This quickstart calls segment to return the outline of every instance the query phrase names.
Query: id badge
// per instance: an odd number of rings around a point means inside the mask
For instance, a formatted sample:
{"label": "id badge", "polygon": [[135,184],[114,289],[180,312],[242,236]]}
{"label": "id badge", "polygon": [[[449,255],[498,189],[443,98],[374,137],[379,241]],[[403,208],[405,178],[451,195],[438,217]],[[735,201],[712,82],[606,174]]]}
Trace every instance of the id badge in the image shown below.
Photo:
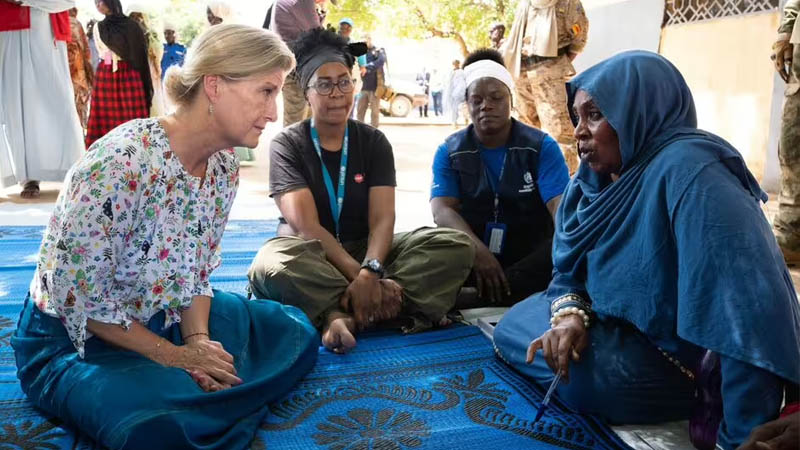
{"label": "id badge", "polygon": [[486,226],[484,240],[484,242],[492,253],[499,256],[503,251],[505,239],[505,234],[507,229],[507,225],[503,223],[489,222]]}

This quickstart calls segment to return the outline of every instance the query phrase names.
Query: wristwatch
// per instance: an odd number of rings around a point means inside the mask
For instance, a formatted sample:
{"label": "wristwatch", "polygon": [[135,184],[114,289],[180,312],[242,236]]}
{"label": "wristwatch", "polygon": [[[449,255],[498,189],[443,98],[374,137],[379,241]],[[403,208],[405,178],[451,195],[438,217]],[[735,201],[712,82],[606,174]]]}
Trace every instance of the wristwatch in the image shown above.
{"label": "wristwatch", "polygon": [[375,259],[369,259],[364,262],[361,266],[362,269],[366,269],[376,274],[381,278],[384,276],[384,270],[383,266],[379,260]]}

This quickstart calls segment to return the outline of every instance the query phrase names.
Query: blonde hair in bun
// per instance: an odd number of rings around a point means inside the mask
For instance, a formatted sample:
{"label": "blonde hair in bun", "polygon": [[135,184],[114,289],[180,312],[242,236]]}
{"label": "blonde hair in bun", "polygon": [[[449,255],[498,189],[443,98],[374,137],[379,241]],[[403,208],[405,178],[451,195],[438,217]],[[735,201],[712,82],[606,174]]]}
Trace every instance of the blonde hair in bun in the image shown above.
{"label": "blonde hair in bun", "polygon": [[293,54],[277,34],[263,29],[237,24],[221,24],[209,28],[197,38],[188,51],[182,67],[172,66],[167,70],[164,83],[167,94],[176,105],[184,106],[192,103],[201,87],[204,75],[218,75],[230,80],[240,80],[277,70],[290,71],[295,67],[295,59]]}

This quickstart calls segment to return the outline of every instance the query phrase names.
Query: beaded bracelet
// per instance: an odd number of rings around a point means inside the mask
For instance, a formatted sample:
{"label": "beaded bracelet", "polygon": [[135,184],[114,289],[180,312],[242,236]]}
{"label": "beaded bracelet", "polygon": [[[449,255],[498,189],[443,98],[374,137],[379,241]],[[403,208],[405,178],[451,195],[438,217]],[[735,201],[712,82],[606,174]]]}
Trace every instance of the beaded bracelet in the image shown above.
{"label": "beaded bracelet", "polygon": [[584,323],[585,328],[589,329],[590,320],[589,315],[586,311],[582,309],[577,307],[572,306],[570,307],[565,307],[560,309],[554,313],[550,320],[551,328],[556,326],[559,320],[569,315],[579,315]]}
{"label": "beaded bracelet", "polygon": [[551,304],[551,315],[553,315],[559,310],[566,307],[574,306],[584,310],[585,311],[590,311],[591,309],[590,305],[582,299],[579,295],[570,293],[562,296],[554,300]]}

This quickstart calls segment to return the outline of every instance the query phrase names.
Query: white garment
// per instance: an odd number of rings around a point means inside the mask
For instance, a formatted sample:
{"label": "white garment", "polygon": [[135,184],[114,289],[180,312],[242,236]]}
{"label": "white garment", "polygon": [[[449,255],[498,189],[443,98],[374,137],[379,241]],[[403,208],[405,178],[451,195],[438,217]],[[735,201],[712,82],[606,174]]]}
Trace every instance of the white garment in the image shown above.
{"label": "white garment", "polygon": [[458,69],[451,72],[449,82],[446,89],[446,93],[444,96],[444,108],[449,111],[451,114],[453,124],[456,124],[459,114],[461,105],[466,101],[466,91],[467,87],[465,74],[463,69]]}
{"label": "white garment", "polygon": [[76,111],[65,42],[54,40],[49,13],[68,10],[75,5],[73,0],[26,0],[23,5],[31,6],[30,15],[31,28],[27,30],[0,32],[0,186],[5,187],[28,180],[51,181],[62,181],[68,170],[85,150],[82,131]]}
{"label": "white garment", "polygon": [[[527,56],[537,55],[542,56],[558,56],[558,29],[556,13],[556,6],[559,0],[522,0],[518,5],[509,35],[501,46],[500,51],[504,58],[506,66],[514,79],[518,79],[520,75],[523,47],[525,47]],[[525,43],[526,36],[529,42]]]}
{"label": "white garment", "polygon": [[431,79],[430,87],[432,93],[437,92],[443,92],[445,88],[445,75],[442,73],[435,70],[432,74]]}
{"label": "white garment", "polygon": [[221,18],[224,24],[233,23],[234,16],[234,12],[232,6],[225,0],[212,0],[207,3],[207,6],[215,16]]}
{"label": "white garment", "polygon": [[556,5],[559,0],[530,0],[530,9],[528,14],[527,33],[531,39],[531,46],[534,55],[546,57],[553,57],[557,56],[558,48],[558,31],[556,15]]}
{"label": "white garment", "polygon": [[454,103],[458,104],[466,100],[466,88],[467,90],[466,77],[463,69],[456,69],[451,72],[447,90],[446,101],[451,101]]}
{"label": "white garment", "polygon": [[515,88],[513,79],[506,67],[494,61],[488,60],[480,60],[468,65],[463,69],[466,80],[466,86],[468,87],[474,82],[482,78],[493,78],[501,82],[506,85],[510,92],[514,92]]}

